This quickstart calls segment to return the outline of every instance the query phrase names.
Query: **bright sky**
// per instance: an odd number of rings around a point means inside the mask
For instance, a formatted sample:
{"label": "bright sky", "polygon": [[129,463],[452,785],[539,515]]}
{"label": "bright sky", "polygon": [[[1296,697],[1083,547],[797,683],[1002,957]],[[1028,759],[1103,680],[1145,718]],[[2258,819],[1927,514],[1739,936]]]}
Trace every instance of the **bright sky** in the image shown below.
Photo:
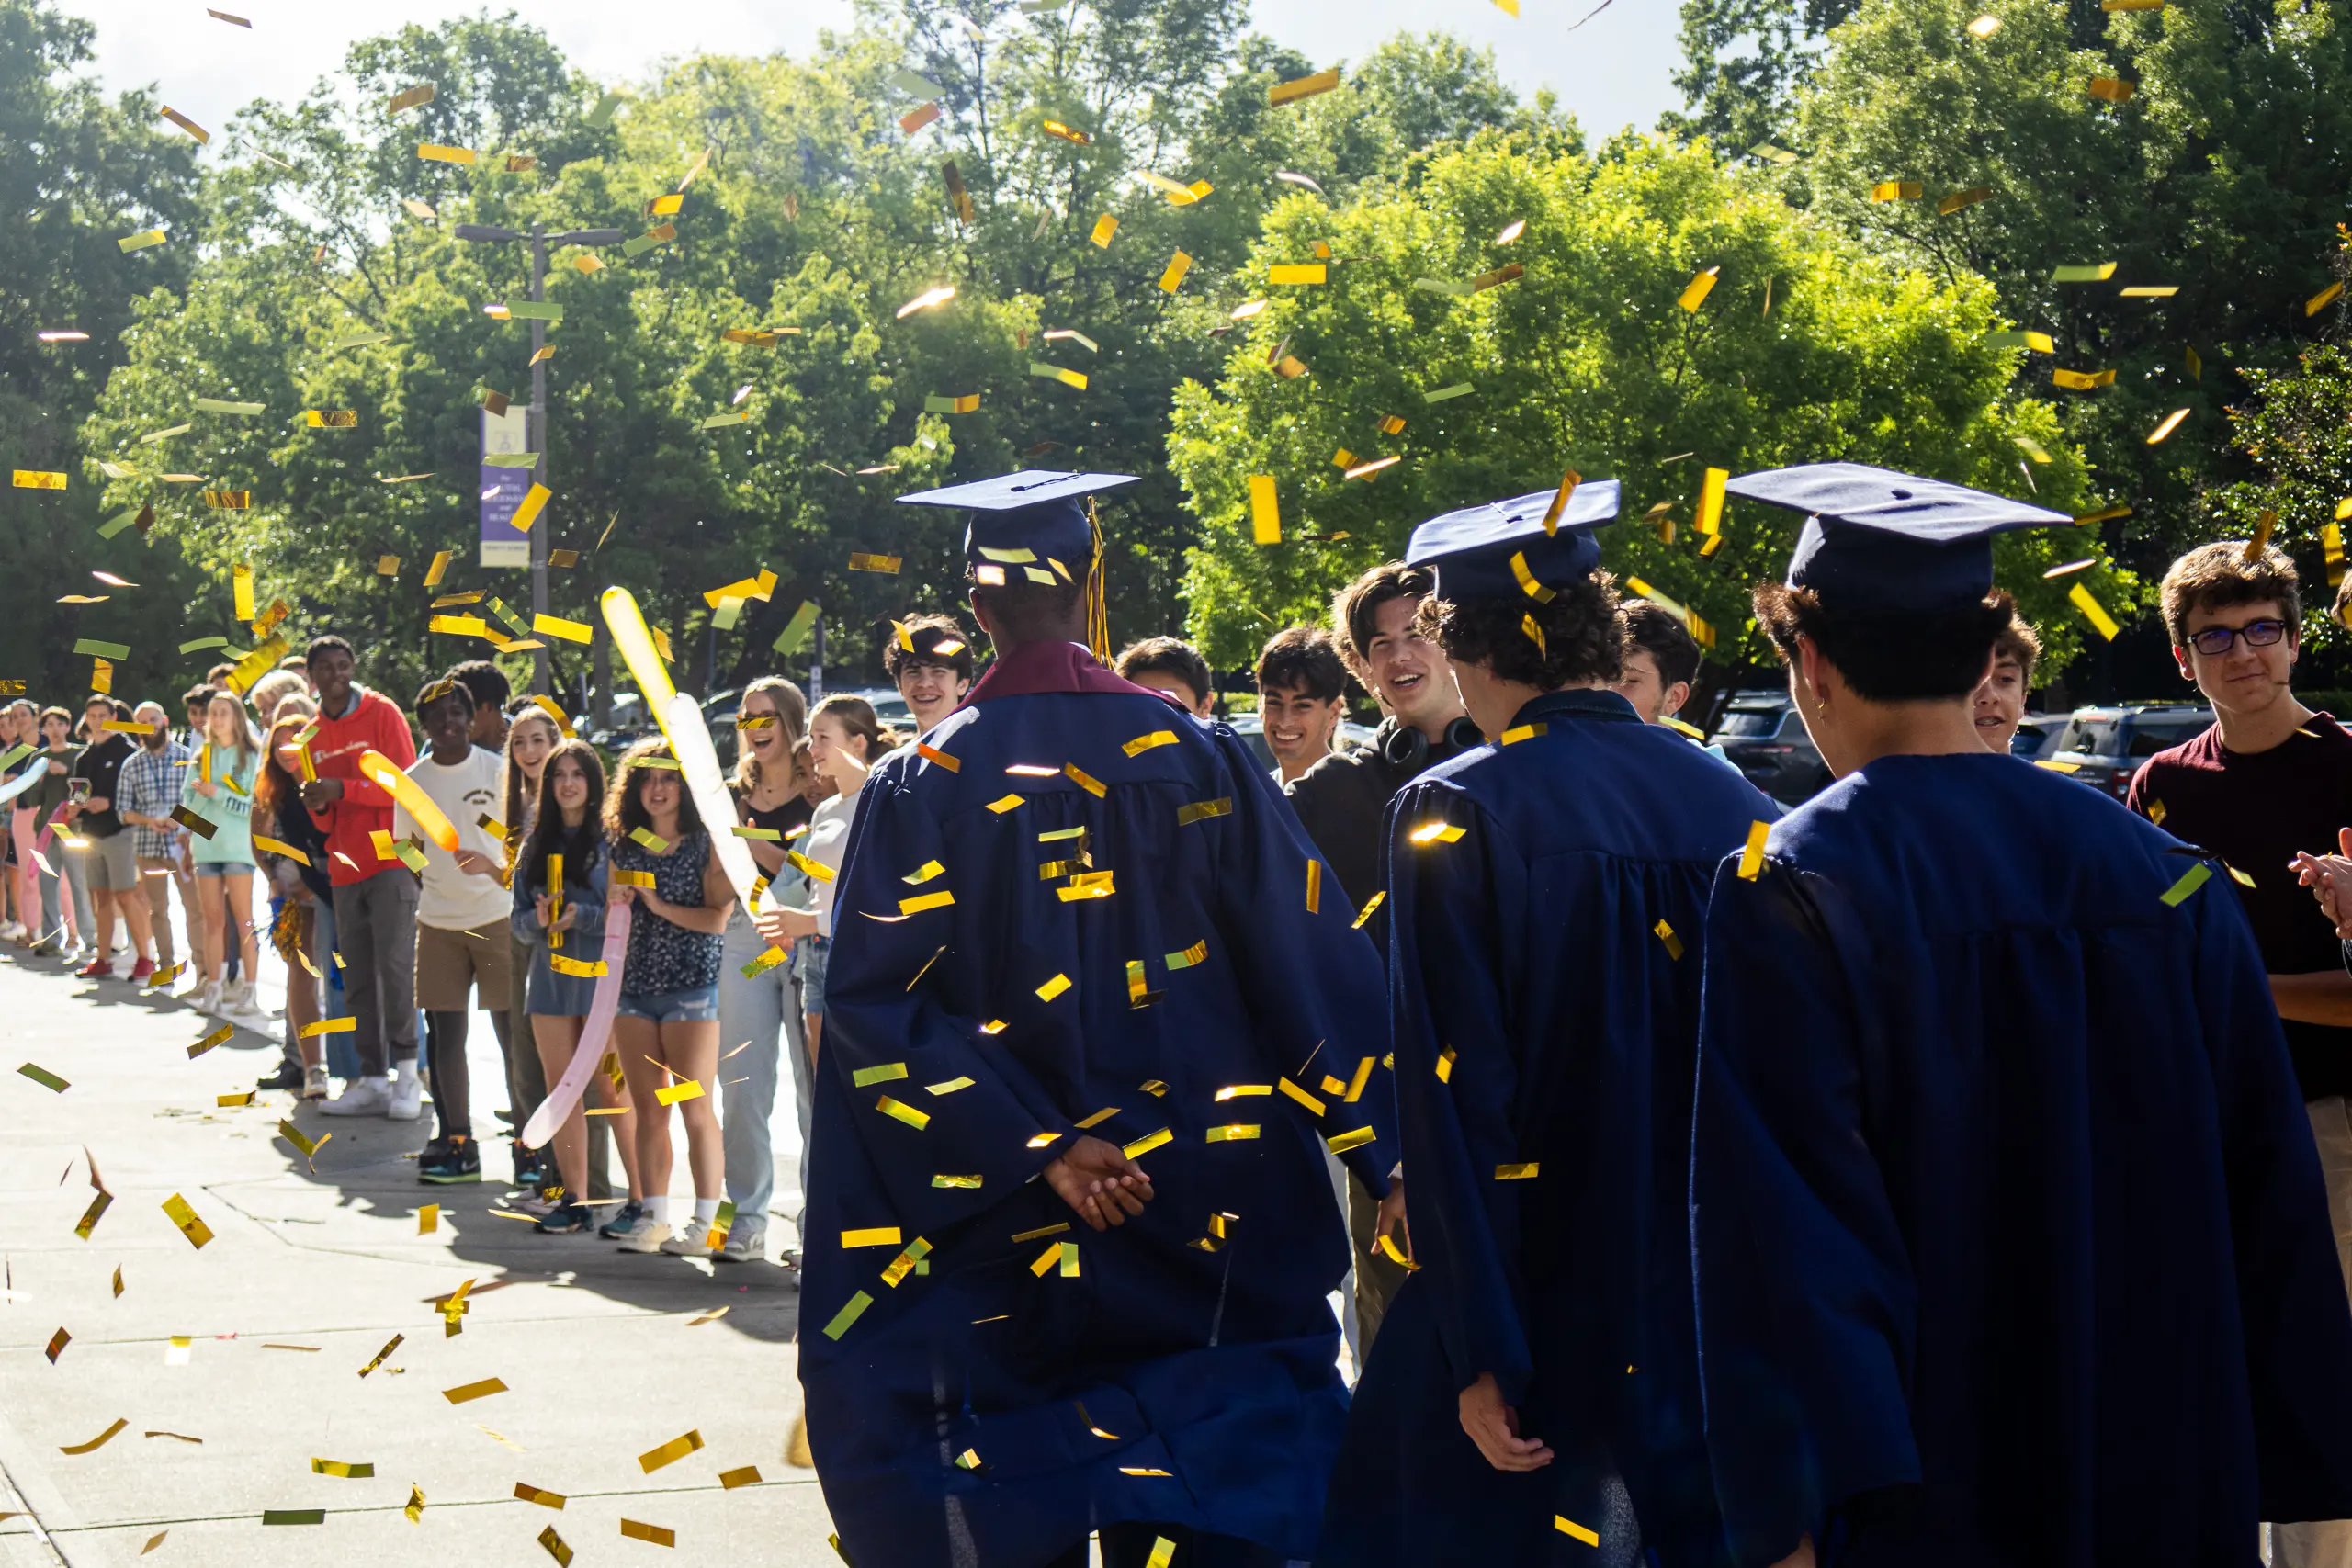
{"label": "bright sky", "polygon": [[[1254,27],[1317,60],[1359,57],[1398,30],[1451,29],[1478,47],[1493,47],[1502,76],[1526,95],[1549,85],[1580,120],[1594,143],[1628,121],[1645,128],[1679,101],[1668,78],[1677,60],[1677,0],[1611,0],[1579,28],[1571,27],[1600,0],[1522,0],[1517,20],[1487,0],[1254,0]],[[62,8],[96,22],[98,75],[112,89],[156,85],[164,102],[219,133],[236,109],[257,96],[294,98],[339,64],[349,43],[412,21],[428,25],[482,8],[480,0],[369,0],[356,5],[322,5],[316,0],[218,0],[217,7],[251,19],[251,31],[210,18],[203,0],[57,0]],[[852,22],[851,0],[697,0],[673,8],[634,0],[507,0],[522,17],[543,28],[573,62],[604,81],[639,81],[662,58],[702,52],[806,52],[821,28],[847,29]]]}

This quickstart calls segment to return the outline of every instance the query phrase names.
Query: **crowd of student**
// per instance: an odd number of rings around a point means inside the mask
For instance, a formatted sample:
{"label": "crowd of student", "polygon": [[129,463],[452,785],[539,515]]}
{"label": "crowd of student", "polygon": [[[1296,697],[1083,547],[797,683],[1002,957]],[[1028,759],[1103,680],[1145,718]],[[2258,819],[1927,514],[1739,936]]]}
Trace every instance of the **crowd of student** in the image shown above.
{"label": "crowd of student", "polygon": [[[895,622],[882,659],[914,722],[901,737],[864,700],[761,677],[740,697],[733,822],[767,886],[746,914],[668,744],[652,737],[607,760],[488,663],[460,664],[401,705],[356,683],[351,647],[331,635],[240,694],[221,669],[183,698],[184,735],[154,703],[0,712],[15,796],[6,936],[110,980],[119,919],[138,984],[174,976],[169,894],[181,897],[197,1005],[258,1028],[256,924],[289,968],[283,1063],[263,1081],[345,1116],[434,1117],[422,1180],[479,1179],[466,1049],[475,999],[491,1015],[517,1134],[575,1065],[614,912],[630,912],[610,1045],[543,1149],[512,1156],[543,1232],[597,1232],[625,1248],[808,1268],[807,1435],[846,1545],[876,1561],[1069,1562],[1073,1530],[1122,1566],[1178,1540],[1197,1567],[1549,1562],[1571,1540],[1614,1563],[2243,1562],[2267,1519],[2278,1568],[2352,1564],[2352,736],[2292,695],[2301,604],[2294,566],[2278,548],[2216,543],[2176,561],[2162,593],[2177,659],[2218,722],[2141,770],[2128,807],[2007,756],[2041,649],[1991,580],[1990,532],[2061,519],[1976,492],[1840,465],[1747,477],[1734,491],[1809,516],[1785,581],[1760,585],[1756,607],[1837,786],[1787,817],[1678,719],[1702,658],[1677,615],[1616,595],[1591,539],[1613,485],[1537,525],[1550,491],[1440,519],[1333,597],[1329,625],[1278,631],[1254,666],[1266,768],[1227,727],[1201,653],[1165,637],[1094,661],[1084,573],[1008,584],[1001,561],[1081,558],[1091,517],[1049,494],[972,506],[973,612]],[[775,1099],[790,1080],[808,1211],[771,1247]],[[371,751],[401,767],[459,833],[445,851],[359,763]],[[1358,1381],[1351,1411],[1315,1344],[1325,1292],[1351,1275],[1342,1330]],[[1174,1197],[1181,1232],[1100,1243]],[[1352,681],[1381,710],[1367,743],[1342,740]],[[1028,1292],[1056,1267],[1115,1314]],[[692,1200],[672,1206],[672,1111],[683,1125]],[[878,1304],[859,1249],[900,1245]]]}

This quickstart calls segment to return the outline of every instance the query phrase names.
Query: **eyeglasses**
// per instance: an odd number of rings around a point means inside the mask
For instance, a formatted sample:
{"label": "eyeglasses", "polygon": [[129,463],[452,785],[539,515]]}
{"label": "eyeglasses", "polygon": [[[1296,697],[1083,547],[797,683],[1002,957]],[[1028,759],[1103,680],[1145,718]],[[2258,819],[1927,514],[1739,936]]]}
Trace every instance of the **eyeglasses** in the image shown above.
{"label": "eyeglasses", "polygon": [[2190,636],[2188,644],[2197,651],[2209,657],[2221,657],[2230,652],[2236,640],[2242,637],[2248,646],[2257,648],[2276,645],[2284,638],[2288,626],[2281,618],[2256,619],[2238,628],[2220,626],[2208,627]]}

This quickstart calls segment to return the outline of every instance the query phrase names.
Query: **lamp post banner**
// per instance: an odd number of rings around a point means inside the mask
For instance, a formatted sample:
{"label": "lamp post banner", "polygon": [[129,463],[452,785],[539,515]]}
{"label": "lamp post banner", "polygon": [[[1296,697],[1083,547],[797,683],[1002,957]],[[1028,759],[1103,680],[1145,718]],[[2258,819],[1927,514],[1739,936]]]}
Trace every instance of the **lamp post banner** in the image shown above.
{"label": "lamp post banner", "polygon": [[523,407],[511,407],[502,414],[481,411],[483,462],[481,467],[480,561],[481,566],[526,568],[532,563],[528,534],[514,529],[511,520],[533,481],[533,468],[493,466],[492,458],[528,452],[526,412]]}

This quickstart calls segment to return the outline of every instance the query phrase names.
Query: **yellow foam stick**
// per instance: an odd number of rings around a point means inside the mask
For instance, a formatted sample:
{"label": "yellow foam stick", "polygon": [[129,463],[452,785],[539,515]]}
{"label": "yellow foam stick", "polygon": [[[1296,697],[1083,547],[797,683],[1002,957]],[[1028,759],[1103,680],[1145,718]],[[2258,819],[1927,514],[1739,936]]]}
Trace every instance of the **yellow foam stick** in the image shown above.
{"label": "yellow foam stick", "polygon": [[633,595],[625,588],[612,587],[601,595],[600,607],[615,643],[644,698],[647,709],[661,721],[675,689],[654,646],[652,635]]}
{"label": "yellow foam stick", "polygon": [[455,855],[460,846],[456,828],[431,797],[394,762],[371,748],[362,754],[358,766],[363,777],[388,792],[433,841],[445,851]]}

